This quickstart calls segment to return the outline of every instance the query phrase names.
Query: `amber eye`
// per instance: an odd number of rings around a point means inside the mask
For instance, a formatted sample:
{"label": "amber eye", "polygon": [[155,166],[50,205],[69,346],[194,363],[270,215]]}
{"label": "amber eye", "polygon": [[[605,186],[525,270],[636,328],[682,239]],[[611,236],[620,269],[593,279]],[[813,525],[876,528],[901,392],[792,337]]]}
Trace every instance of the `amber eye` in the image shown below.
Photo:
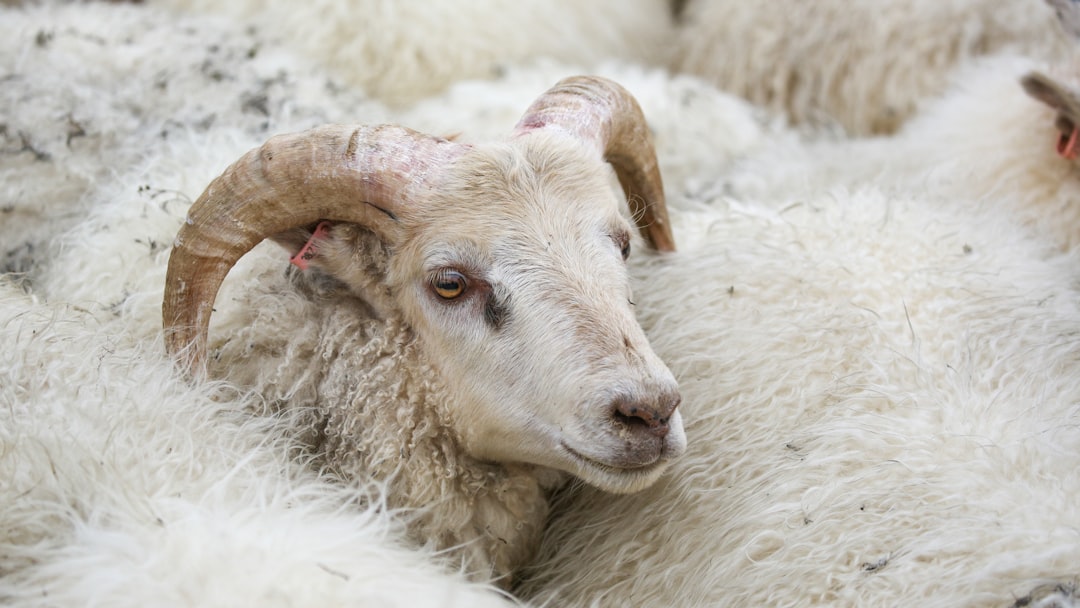
{"label": "amber eye", "polygon": [[465,276],[461,273],[455,270],[449,269],[441,269],[432,277],[431,284],[432,288],[439,297],[448,300],[454,299],[462,295],[465,291],[467,287],[467,281]]}

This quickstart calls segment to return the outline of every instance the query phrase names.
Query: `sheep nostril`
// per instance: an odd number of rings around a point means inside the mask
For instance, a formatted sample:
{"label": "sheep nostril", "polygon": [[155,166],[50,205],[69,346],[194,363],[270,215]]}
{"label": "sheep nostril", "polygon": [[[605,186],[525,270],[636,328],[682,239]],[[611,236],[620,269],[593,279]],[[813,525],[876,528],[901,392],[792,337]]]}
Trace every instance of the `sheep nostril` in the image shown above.
{"label": "sheep nostril", "polygon": [[670,415],[660,415],[652,405],[645,405],[638,402],[621,400],[616,402],[613,414],[614,419],[620,422],[630,429],[646,432],[656,437],[663,438],[668,434],[670,428],[668,423]]}

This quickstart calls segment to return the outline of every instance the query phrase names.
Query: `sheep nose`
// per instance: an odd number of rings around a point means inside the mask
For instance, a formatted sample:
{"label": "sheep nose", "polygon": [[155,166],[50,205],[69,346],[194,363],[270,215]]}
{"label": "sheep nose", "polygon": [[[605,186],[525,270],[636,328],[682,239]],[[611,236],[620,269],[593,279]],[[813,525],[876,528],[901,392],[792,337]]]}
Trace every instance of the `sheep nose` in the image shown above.
{"label": "sheep nose", "polygon": [[632,430],[639,429],[658,438],[664,438],[670,430],[669,420],[681,401],[681,396],[676,392],[666,392],[658,398],[646,400],[636,399],[620,399],[615,401],[613,416]]}

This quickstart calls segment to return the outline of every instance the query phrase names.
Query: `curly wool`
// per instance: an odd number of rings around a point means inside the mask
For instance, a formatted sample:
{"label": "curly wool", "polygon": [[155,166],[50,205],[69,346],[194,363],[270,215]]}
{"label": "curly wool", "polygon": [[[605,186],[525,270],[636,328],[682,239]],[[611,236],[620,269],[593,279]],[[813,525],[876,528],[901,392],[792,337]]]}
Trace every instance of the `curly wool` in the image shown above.
{"label": "curly wool", "polygon": [[[97,186],[146,158],[149,150],[167,149],[197,134],[228,132],[239,140],[264,139],[277,132],[297,130],[328,122],[348,120],[384,121],[387,112],[381,105],[344,86],[306,62],[271,47],[257,28],[238,27],[221,20],[170,15],[165,11],[123,4],[101,7],[76,3],[44,3],[22,7],[4,7],[0,26],[0,212],[0,271],[26,273],[34,279],[40,266],[51,262],[58,252],[53,239],[73,227],[92,210]],[[145,248],[164,247],[170,239],[143,242]],[[167,194],[149,187],[139,193],[148,197]]]}
{"label": "curly wool", "polygon": [[153,0],[151,4],[171,7],[183,13],[215,13],[258,24],[278,45],[297,51],[349,82],[382,100],[399,105],[411,103],[442,90],[458,80],[497,78],[506,68],[546,58],[578,65],[592,65],[609,58],[662,66],[673,25],[668,0],[594,0],[583,3],[572,0],[500,2],[461,2],[373,0],[318,0],[297,6],[254,0],[223,3],[210,0]]}
{"label": "curly wool", "polygon": [[1010,51],[1050,60],[1070,48],[1051,8],[1040,0],[919,0],[802,2],[797,0],[764,6],[733,0],[691,0],[679,28],[672,69],[704,77],[722,89],[744,97],[788,118],[794,124],[839,125],[852,135],[891,134],[913,114],[923,100],[944,91],[954,69],[975,58]]}
{"label": "curly wool", "polygon": [[684,203],[675,223],[682,249],[677,259],[648,261],[635,271],[650,288],[634,290],[639,312],[652,343],[681,381],[689,450],[662,482],[634,496],[609,496],[587,489],[566,495],[546,529],[541,556],[518,591],[531,601],[551,605],[717,605],[852,606],[903,605],[1001,607],[1050,582],[1067,585],[1076,578],[1080,547],[1073,497],[1080,491],[1079,361],[1077,254],[1047,256],[1045,243],[1017,229],[1006,208],[942,202],[933,196],[889,195],[870,189],[767,201],[736,200],[721,196]]}
{"label": "curly wool", "polygon": [[[483,578],[508,576],[532,556],[548,511],[547,493],[564,479],[561,474],[529,466],[485,463],[466,456],[454,431],[456,406],[412,329],[399,318],[378,318],[365,302],[333,280],[314,272],[285,275],[267,272],[248,285],[244,298],[257,305],[223,309],[213,333],[222,337],[212,343],[213,375],[254,391],[278,407],[304,413],[296,432],[305,437],[320,464],[345,483],[378,478],[385,486],[385,500],[391,508],[411,511],[409,534],[416,542],[457,555],[464,568]],[[380,246],[363,230],[343,225],[338,231],[348,235],[339,247],[350,249],[358,263],[370,264],[381,276]],[[386,289],[364,289],[365,298]],[[280,298],[287,289],[300,297]]]}
{"label": "curly wool", "polygon": [[556,473],[547,474],[547,488],[535,467],[481,463],[464,454],[452,429],[454,410],[438,380],[438,375],[424,360],[423,351],[410,329],[392,318],[381,329],[381,335],[372,336],[359,345],[344,318],[330,318],[320,346],[333,362],[318,388],[325,410],[322,442],[317,448],[336,472],[347,480],[366,474],[386,481],[390,506],[419,510],[410,525],[410,534],[419,542],[430,542],[435,548],[459,550],[468,569],[499,578],[513,573],[532,557],[548,512],[547,492],[563,478]]}
{"label": "curly wool", "polygon": [[158,347],[129,332],[124,320],[101,320],[75,306],[43,303],[0,278],[0,442],[0,601],[6,606],[288,605],[473,606],[507,606],[490,587],[467,583],[461,574],[447,571],[439,556],[405,542],[401,520],[381,501],[378,485],[357,483],[351,489],[318,477],[299,455],[289,416],[253,416],[259,400],[214,382],[193,386],[182,380]]}
{"label": "curly wool", "polygon": [[793,144],[790,137],[774,138],[738,161],[720,179],[714,180],[714,190],[736,198],[763,201],[789,200],[794,192],[804,196],[819,196],[841,189],[857,189],[869,186],[899,194],[914,193],[941,201],[942,205],[967,207],[972,212],[1008,213],[1018,229],[1046,244],[1049,254],[1074,248],[1080,241],[1080,182],[1077,178],[1075,161],[1064,159],[1055,151],[1059,135],[1053,110],[1026,94],[1020,85],[1021,77],[1034,70],[1051,74],[1064,83],[1080,87],[1075,67],[1078,54],[1071,52],[1049,63],[1010,53],[984,58],[956,70],[947,90],[940,97],[930,100],[894,136],[851,140],[821,140]]}

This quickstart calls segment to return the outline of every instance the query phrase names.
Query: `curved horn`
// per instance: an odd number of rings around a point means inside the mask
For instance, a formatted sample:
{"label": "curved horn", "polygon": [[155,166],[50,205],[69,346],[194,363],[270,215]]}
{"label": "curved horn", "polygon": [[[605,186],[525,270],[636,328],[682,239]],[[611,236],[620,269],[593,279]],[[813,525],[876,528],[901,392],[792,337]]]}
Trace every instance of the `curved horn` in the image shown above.
{"label": "curved horn", "polygon": [[643,113],[633,96],[620,85],[605,78],[589,76],[576,76],[563,79],[534,102],[517,124],[515,133],[520,134],[539,128],[559,128],[586,142],[595,144],[604,159],[612,165],[626,196],[636,222],[645,237],[659,251],[674,251],[675,245],[669,222],[661,178],[653,144]]}
{"label": "curved horn", "polygon": [[201,371],[205,354],[209,320],[215,298],[225,275],[245,253],[270,236],[323,219],[362,224],[386,239],[394,235],[396,214],[411,199],[409,191],[428,184],[441,165],[458,153],[459,145],[394,125],[355,126],[330,125],[303,132],[277,136],[240,158],[215,179],[195,202],[175,240],[168,267],[162,310],[167,353],[174,356],[186,350],[189,371]]}

